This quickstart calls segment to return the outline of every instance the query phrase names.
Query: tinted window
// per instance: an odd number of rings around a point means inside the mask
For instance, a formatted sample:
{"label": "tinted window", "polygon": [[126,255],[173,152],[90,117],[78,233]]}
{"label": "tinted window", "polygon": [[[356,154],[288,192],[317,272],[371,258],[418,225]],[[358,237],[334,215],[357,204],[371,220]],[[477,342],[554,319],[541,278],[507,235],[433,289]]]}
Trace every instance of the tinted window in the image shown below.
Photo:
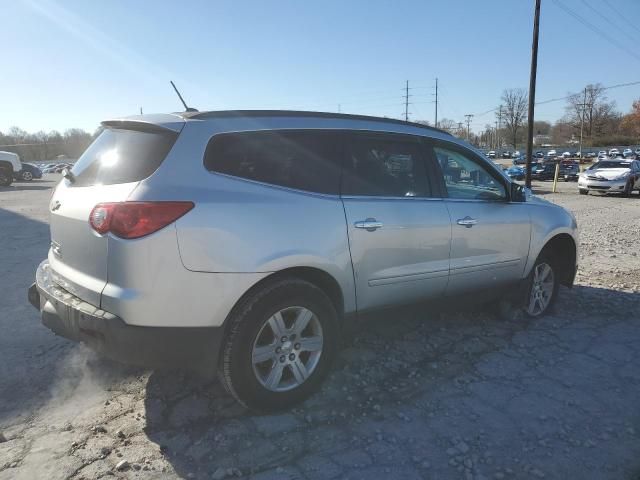
{"label": "tinted window", "polygon": [[248,132],[216,135],[211,141],[205,155],[205,166],[208,170],[271,184],[313,192],[332,194],[338,194],[340,181],[339,148],[339,136],[333,132],[313,131],[270,131],[266,132]]}
{"label": "tinted window", "polygon": [[170,132],[162,133],[115,129],[105,129],[80,157],[71,170],[76,178],[72,186],[84,186],[100,184],[104,185],[139,181],[151,175],[160,165],[165,158],[175,142],[178,135]]}
{"label": "tinted window", "polygon": [[460,151],[437,146],[433,149],[443,174],[446,187],[449,198],[464,199],[499,200],[506,200],[506,190],[503,184],[488,167],[472,157]]}
{"label": "tinted window", "polygon": [[342,193],[346,195],[406,197],[424,197],[430,195],[425,168],[425,163],[421,144],[418,140],[410,137],[391,136],[387,134],[357,134],[351,136],[346,146]]}

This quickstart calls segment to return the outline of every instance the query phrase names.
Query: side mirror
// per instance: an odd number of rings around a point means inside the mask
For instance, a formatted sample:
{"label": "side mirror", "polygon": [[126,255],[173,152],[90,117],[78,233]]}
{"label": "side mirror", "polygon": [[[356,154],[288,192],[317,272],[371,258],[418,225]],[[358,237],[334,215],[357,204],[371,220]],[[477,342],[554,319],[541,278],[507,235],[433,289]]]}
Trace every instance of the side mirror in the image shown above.
{"label": "side mirror", "polygon": [[526,202],[527,195],[526,194],[526,188],[522,185],[515,183],[511,183],[511,193],[510,197],[512,202]]}

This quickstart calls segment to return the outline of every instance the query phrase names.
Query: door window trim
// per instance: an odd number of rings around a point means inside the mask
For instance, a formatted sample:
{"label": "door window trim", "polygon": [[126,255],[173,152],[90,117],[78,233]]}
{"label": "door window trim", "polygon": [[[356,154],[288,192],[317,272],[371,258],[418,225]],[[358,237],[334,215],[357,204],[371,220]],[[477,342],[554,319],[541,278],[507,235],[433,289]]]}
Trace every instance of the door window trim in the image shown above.
{"label": "door window trim", "polygon": [[[428,148],[428,156],[433,169],[437,171],[436,181],[441,192],[442,197],[448,201],[463,202],[500,203],[514,203],[511,199],[511,184],[501,175],[484,159],[473,151],[455,143],[433,138],[429,138],[426,143]],[[446,186],[444,174],[437,159],[434,149],[437,147],[445,148],[461,154],[469,158],[469,160],[483,167],[487,172],[492,177],[502,185],[505,191],[506,197],[503,199],[490,200],[492,199],[476,199],[472,198],[468,199],[456,198],[449,197],[448,191]]]}

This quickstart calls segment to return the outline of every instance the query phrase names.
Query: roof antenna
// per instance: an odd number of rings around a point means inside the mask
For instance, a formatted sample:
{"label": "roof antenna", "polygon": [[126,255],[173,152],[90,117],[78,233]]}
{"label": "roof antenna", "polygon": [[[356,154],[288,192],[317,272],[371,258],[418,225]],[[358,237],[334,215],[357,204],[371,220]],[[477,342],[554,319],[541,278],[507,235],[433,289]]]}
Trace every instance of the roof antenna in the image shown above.
{"label": "roof antenna", "polygon": [[173,81],[170,81],[170,82],[172,86],[179,98],[184,107],[186,112],[198,112],[198,110],[197,109],[188,107],[182,96],[178,90],[176,86]]}

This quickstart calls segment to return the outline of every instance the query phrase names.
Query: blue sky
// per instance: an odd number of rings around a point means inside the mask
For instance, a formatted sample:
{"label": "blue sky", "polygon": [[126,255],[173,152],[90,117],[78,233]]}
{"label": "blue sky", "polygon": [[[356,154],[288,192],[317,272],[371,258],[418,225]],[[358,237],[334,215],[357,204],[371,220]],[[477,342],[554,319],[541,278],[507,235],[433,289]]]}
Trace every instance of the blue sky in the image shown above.
{"label": "blue sky", "polygon": [[[3,13],[2,54],[3,62],[0,79],[0,132],[14,125],[33,131],[77,127],[93,130],[102,119],[139,113],[140,106],[147,113],[182,109],[168,82],[173,78],[190,105],[200,109],[267,108],[292,108],[401,117],[403,111],[402,98],[405,81],[411,82],[411,120],[434,120],[433,85],[438,76],[440,89],[440,116],[463,122],[465,113],[475,113],[472,129],[494,121],[493,113],[478,115],[498,105],[501,92],[506,88],[528,86],[533,6],[533,0],[385,1],[159,1],[0,0]],[[640,80],[640,0],[542,0],[537,101],[560,97],[596,82],[612,85]],[[640,85],[608,91],[621,110],[628,111],[634,98],[640,98]],[[563,114],[564,101],[538,106],[535,119],[554,120]],[[609,35],[621,48],[612,44],[560,8],[558,1]]]}

